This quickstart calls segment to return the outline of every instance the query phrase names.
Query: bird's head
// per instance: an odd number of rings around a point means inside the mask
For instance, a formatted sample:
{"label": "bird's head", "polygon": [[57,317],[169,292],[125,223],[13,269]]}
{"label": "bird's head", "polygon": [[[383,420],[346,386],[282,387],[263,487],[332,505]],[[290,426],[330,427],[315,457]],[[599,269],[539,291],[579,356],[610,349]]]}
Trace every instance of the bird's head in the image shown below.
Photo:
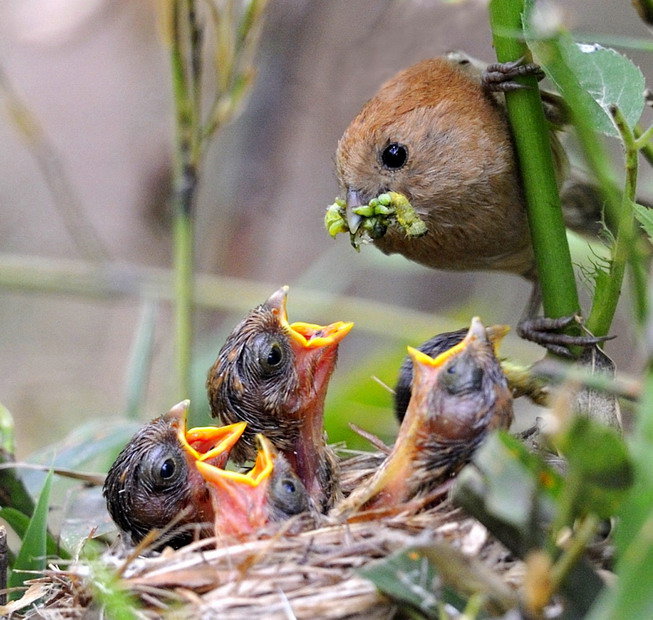
{"label": "bird's head", "polygon": [[264,433],[280,451],[287,452],[295,451],[298,437],[310,429],[309,436],[322,439],[323,405],[329,379],[336,363],[338,346],[354,324],[346,322],[338,322],[324,326],[300,322],[289,324],[286,309],[287,287],[282,287],[252,311],[235,328],[220,351],[217,360],[208,373],[207,388],[212,414],[226,423],[246,420],[248,427],[241,442],[235,447],[233,455],[238,462],[255,458],[256,450],[254,438],[256,433]]}
{"label": "bird's head", "polygon": [[279,453],[265,436],[257,433],[256,440],[258,451],[253,468],[246,473],[224,470],[205,461],[197,462],[197,468],[207,483],[210,491],[214,514],[215,535],[221,537],[241,538],[259,530],[269,523],[281,522],[295,515],[309,511],[310,505],[308,493],[297,475],[293,472],[285,458]]}
{"label": "bird's head", "polygon": [[413,379],[411,400],[408,409],[412,409],[413,422],[428,428],[430,433],[445,441],[472,440],[482,431],[500,427],[508,428],[512,419],[512,398],[507,382],[495,353],[495,349],[507,331],[508,327],[494,326],[490,335],[479,319],[474,317],[467,333],[462,341],[433,358],[416,349],[409,348],[409,354],[413,361]]}
{"label": "bird's head", "polygon": [[[103,491],[109,512],[119,528],[130,534],[132,542],[136,544],[151,530],[164,528],[174,522],[176,526],[211,522],[212,509],[206,485],[195,466],[196,462],[207,462],[220,467],[226,464],[230,451],[244,431],[246,424],[241,422],[227,426],[186,429],[186,418],[189,400],[176,405],[166,414],[154,420],[137,432],[120,454],[108,472]],[[174,534],[168,543],[176,547],[192,538],[192,531],[181,529],[178,535]]]}
{"label": "bird's head", "polygon": [[441,58],[423,61],[400,72],[381,86],[346,129],[338,144],[336,152],[336,170],[340,186],[346,201],[346,214],[350,232],[355,233],[361,220],[351,209],[368,204],[371,199],[385,192],[396,192],[405,196],[421,216],[430,208],[454,202],[464,187],[476,181],[479,171],[469,153],[477,146],[471,126],[478,120],[474,118],[473,100],[480,95],[453,63]]}

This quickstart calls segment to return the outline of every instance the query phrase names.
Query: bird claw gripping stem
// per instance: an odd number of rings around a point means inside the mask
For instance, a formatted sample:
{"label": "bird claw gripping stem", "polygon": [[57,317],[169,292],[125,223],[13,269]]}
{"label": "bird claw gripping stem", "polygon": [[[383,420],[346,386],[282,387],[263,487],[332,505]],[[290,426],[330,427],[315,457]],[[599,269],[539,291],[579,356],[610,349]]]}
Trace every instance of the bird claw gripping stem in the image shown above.
{"label": "bird claw gripping stem", "polygon": [[346,211],[347,207],[346,202],[340,198],[336,198],[335,202],[327,208],[325,219],[325,226],[329,234],[333,237],[342,232],[350,232],[351,245],[359,252],[361,245],[383,237],[389,226],[394,224],[404,231],[407,237],[418,237],[424,235],[428,229],[406,197],[396,192],[386,192],[370,200],[368,204],[352,208],[352,212],[361,218],[361,222],[354,232],[348,227]]}

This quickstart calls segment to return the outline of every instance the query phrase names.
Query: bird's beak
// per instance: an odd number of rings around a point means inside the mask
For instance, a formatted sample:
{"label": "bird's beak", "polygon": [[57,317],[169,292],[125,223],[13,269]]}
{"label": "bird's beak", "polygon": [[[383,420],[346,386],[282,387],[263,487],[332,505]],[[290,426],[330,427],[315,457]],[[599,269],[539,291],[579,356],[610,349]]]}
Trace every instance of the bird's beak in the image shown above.
{"label": "bird's beak", "polygon": [[348,189],[346,193],[346,203],[345,214],[350,233],[355,235],[363,219],[360,215],[354,213],[353,209],[368,203],[363,198],[360,191],[352,189]]}
{"label": "bird's beak", "polygon": [[[413,362],[412,396],[393,448],[381,467],[366,486],[354,492],[343,502],[339,512],[345,514],[363,508],[372,508],[387,507],[398,504],[407,499],[407,483],[413,474],[416,460],[425,431],[425,418],[429,410],[428,396],[437,378],[447,361],[460,354],[478,342],[488,342],[488,336],[484,327],[478,317],[474,317],[468,332],[463,340],[434,358],[412,347],[408,347],[408,352]],[[499,342],[508,329],[496,329],[495,342]]]}
{"label": "bird's beak", "polygon": [[339,321],[325,326],[302,322],[289,323],[286,308],[287,297],[289,286],[283,286],[266,301],[266,305],[276,314],[279,322],[299,350],[307,350],[323,348],[337,344],[348,334],[354,324],[350,322]]}
{"label": "bird's beak", "polygon": [[230,451],[241,436],[247,425],[246,421],[220,427],[198,427],[187,430],[187,413],[190,401],[185,400],[173,407],[166,415],[176,429],[179,442],[191,461],[202,462],[209,462],[218,467],[224,467],[228,460]]}
{"label": "bird's beak", "polygon": [[261,434],[256,434],[258,451],[254,467],[247,473],[229,471],[215,466],[205,461],[197,461],[196,467],[209,486],[215,516],[215,529],[216,535],[240,538],[247,534],[255,531],[266,524],[268,519],[268,489],[277,453],[270,441]]}
{"label": "bird's beak", "polygon": [[289,336],[289,343],[294,355],[293,363],[296,376],[300,378],[300,384],[287,401],[289,414],[299,426],[299,436],[292,453],[283,451],[291,466],[305,486],[309,494],[319,505],[322,501],[321,470],[325,465],[324,460],[325,444],[323,422],[323,408],[329,379],[335,367],[339,343],[349,332],[354,324],[350,322],[338,322],[325,326],[299,322],[289,324],[286,309],[286,302],[288,287],[283,287],[272,296],[265,304],[276,314],[279,324]]}

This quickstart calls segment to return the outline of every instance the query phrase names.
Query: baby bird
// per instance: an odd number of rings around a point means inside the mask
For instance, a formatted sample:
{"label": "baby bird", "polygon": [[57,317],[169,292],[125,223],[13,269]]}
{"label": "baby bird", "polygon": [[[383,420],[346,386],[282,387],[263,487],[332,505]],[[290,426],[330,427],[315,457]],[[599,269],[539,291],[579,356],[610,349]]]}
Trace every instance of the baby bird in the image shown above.
{"label": "baby bird", "polygon": [[463,340],[434,358],[409,346],[409,353],[413,360],[412,395],[396,441],[391,452],[373,476],[331,511],[336,516],[347,516],[360,509],[388,508],[425,495],[456,474],[468,461],[489,432],[498,428],[508,429],[513,419],[512,396],[495,354],[493,345],[482,323],[476,316]]}
{"label": "baby bird", "polygon": [[203,524],[204,528],[213,521],[213,508],[206,483],[196,468],[196,463],[205,462],[218,467],[225,466],[232,448],[244,431],[246,424],[242,422],[223,427],[205,427],[186,430],[186,414],[189,404],[187,400],[174,406],[167,414],[155,419],[136,433],[119,455],[107,474],[103,490],[110,515],[121,530],[128,534],[133,544],[139,543],[150,530],[165,528],[174,522],[176,531],[164,543],[178,548],[194,539],[191,524]]}
{"label": "baby bird", "polygon": [[272,444],[265,436],[257,434],[258,453],[253,467],[248,473],[242,473],[224,470],[205,461],[197,463],[197,468],[207,482],[210,492],[213,506],[215,535],[221,537],[243,538],[262,529],[268,524],[280,523],[295,515],[310,512],[311,507],[308,492],[283,455],[279,454]]}
{"label": "baby bird", "polygon": [[[413,377],[413,360],[411,355],[407,355],[402,364],[397,382],[394,388],[394,404],[395,414],[399,422],[403,421],[411,396],[411,388]],[[467,327],[456,331],[443,333],[436,335],[418,347],[419,351],[433,358],[450,349],[464,339],[468,332]],[[505,325],[494,325],[486,328],[486,332],[496,351],[497,346],[509,331],[509,327]]]}
{"label": "baby bird", "polygon": [[339,322],[326,326],[303,323],[288,323],[286,309],[287,287],[282,287],[265,302],[251,311],[234,329],[226,341],[208,374],[207,389],[212,414],[224,423],[247,422],[247,428],[242,439],[234,448],[232,456],[237,463],[256,459],[255,435],[260,433],[266,436],[277,450],[282,453],[301,480],[318,510],[325,511],[337,500],[339,493],[337,460],[326,444],[323,426],[323,408],[329,379],[335,367],[339,343],[351,329],[353,323]]}

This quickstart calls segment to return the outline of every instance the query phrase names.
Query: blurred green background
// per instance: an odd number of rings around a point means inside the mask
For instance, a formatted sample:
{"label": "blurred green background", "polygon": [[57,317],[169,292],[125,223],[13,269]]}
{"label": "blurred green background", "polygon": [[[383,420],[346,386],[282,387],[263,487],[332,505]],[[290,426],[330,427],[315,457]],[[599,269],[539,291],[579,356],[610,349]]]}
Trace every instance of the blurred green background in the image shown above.
{"label": "blurred green background", "polygon": [[[92,435],[116,427],[127,437],[134,427],[122,423],[130,411],[139,424],[167,411],[176,401],[191,396],[193,424],[209,424],[203,380],[225,337],[246,311],[284,284],[290,284],[288,309],[290,321],[328,322],[353,319],[357,326],[343,343],[327,401],[326,420],[330,440],[365,446],[347,427],[351,421],[388,439],[395,433],[391,396],[371,376],[393,385],[407,344],[416,345],[439,331],[464,326],[474,314],[488,323],[516,323],[529,295],[529,284],[509,275],[434,272],[367,247],[355,254],[344,235],[332,241],[322,227],[323,212],[338,193],[332,159],[339,136],[363,103],[387,77],[409,64],[451,49],[463,49],[480,58],[493,60],[485,2],[334,0],[327,2],[271,0],[257,57],[258,77],[242,115],[216,137],[204,164],[197,208],[197,270],[219,278],[203,282],[204,304],[197,311],[193,394],[175,394],[172,313],[167,300],[152,302],[169,288],[158,269],[171,267],[171,213],[169,203],[173,126],[168,54],[162,41],[157,2],[140,0],[5,0],[0,6],[0,210],[0,319],[1,323],[0,400],[15,417],[17,454],[20,459],[86,427]],[[647,37],[648,33],[629,5],[590,0],[561,2],[566,22],[576,33]],[[607,346],[621,372],[638,369],[642,361],[624,309],[612,329],[619,337]],[[502,352],[527,363],[539,358],[540,350],[509,335]],[[29,134],[12,104],[17,97],[32,112],[44,135]],[[628,54],[651,76],[651,56],[632,50]],[[85,439],[89,453],[102,452],[102,445]],[[645,194],[651,180],[643,177],[641,185]]]}

